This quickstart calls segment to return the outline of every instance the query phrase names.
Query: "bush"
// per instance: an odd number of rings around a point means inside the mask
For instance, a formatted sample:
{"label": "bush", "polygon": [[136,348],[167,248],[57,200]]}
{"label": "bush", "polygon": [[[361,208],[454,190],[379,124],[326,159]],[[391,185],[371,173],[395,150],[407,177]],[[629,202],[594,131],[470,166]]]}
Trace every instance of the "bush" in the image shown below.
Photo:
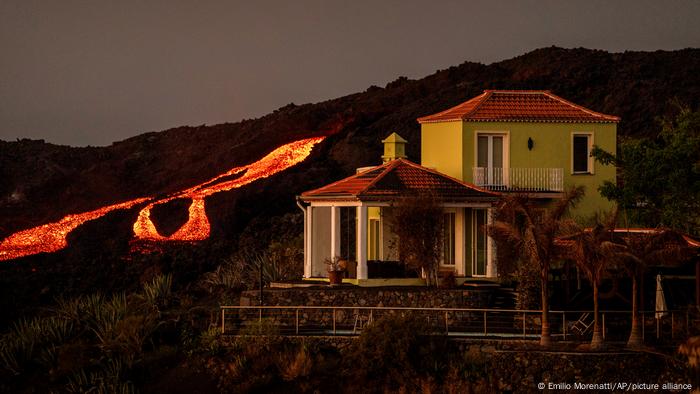
{"label": "bush", "polygon": [[172,276],[169,274],[165,275],[160,275],[156,277],[150,282],[143,285],[143,295],[144,299],[149,305],[153,305],[156,308],[165,307],[169,306],[172,296]]}
{"label": "bush", "polygon": [[72,322],[55,317],[37,317],[30,320],[21,320],[15,324],[12,330],[3,336],[0,342],[0,357],[6,369],[15,374],[20,373],[33,365],[41,365],[47,368],[53,368],[57,360],[57,350],[56,346],[62,344],[70,338],[74,332]]}
{"label": "bush", "polygon": [[67,392],[72,393],[119,394],[132,394],[137,392],[132,382],[125,381],[124,372],[124,365],[122,361],[118,359],[110,359],[106,364],[96,371],[89,372],[82,370],[75,374],[68,382],[65,388]]}
{"label": "bush", "polygon": [[[352,378],[374,383],[388,390],[393,391],[400,387],[405,387],[417,378],[426,374],[433,375],[445,367],[443,359],[444,352],[442,348],[446,339],[444,336],[430,334],[427,324],[409,314],[401,315],[388,315],[372,323],[365,328],[358,339],[352,343],[344,358],[345,364],[344,372]],[[417,391],[419,387],[411,387],[408,391]]]}
{"label": "bush", "polygon": [[199,346],[201,350],[212,355],[215,355],[221,352],[222,348],[220,340],[221,334],[219,329],[212,327],[205,331],[200,334],[199,341]]}
{"label": "bush", "polygon": [[313,359],[307,347],[303,345],[296,351],[288,353],[281,353],[278,365],[281,377],[287,382],[296,380],[302,378],[308,377],[313,367]]}

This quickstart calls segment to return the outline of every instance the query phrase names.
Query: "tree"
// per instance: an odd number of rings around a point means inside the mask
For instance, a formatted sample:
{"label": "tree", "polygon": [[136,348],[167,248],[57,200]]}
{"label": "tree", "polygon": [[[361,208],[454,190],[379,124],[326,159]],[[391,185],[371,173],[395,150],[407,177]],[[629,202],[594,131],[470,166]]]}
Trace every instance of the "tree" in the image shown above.
{"label": "tree", "polygon": [[687,233],[699,235],[700,227],[700,112],[693,112],[686,108],[681,108],[675,119],[662,121],[661,130],[655,137],[631,140],[621,144],[619,148],[619,157],[594,146],[592,156],[604,165],[614,164],[618,169],[620,179],[618,183],[607,181],[599,188],[601,195],[616,202],[619,208],[624,210],[625,218],[631,216],[632,221],[644,226],[655,228],[661,226],[672,228]]}
{"label": "tree", "polygon": [[444,234],[443,209],[436,195],[429,193],[404,196],[398,198],[393,206],[393,216],[390,222],[391,231],[398,237],[400,259],[409,267],[422,270],[426,277],[426,283],[437,285],[438,277],[438,268],[443,248]]}
{"label": "tree", "polygon": [[576,264],[584,273],[593,287],[594,315],[594,323],[593,336],[591,342],[591,349],[600,349],[603,345],[603,338],[599,318],[599,287],[605,271],[613,261],[617,261],[616,256],[624,252],[626,248],[619,239],[615,237],[615,229],[617,218],[617,212],[596,219],[596,223],[591,229],[578,228],[576,232],[563,238],[564,241],[570,241],[571,245],[567,245],[567,255],[574,260]]}
{"label": "tree", "polygon": [[624,250],[615,254],[626,272],[632,278],[632,320],[630,336],[627,343],[629,347],[637,347],[642,345],[642,340],[638,315],[638,280],[648,267],[655,265],[673,266],[683,262],[689,255],[687,243],[680,233],[669,229],[659,229],[641,233],[623,232],[622,242],[627,246]]}
{"label": "tree", "polygon": [[550,265],[561,257],[561,252],[555,241],[572,225],[573,221],[564,217],[567,211],[578,203],[584,194],[584,188],[580,186],[569,189],[561,199],[555,201],[548,208],[540,209],[527,196],[519,195],[508,195],[503,197],[495,209],[494,220],[487,230],[489,235],[496,241],[499,254],[499,261],[503,259],[502,265],[509,259],[518,258],[517,264],[525,264],[538,269],[541,286],[542,328],[540,345],[549,347],[551,340],[549,322],[549,302],[548,281]]}

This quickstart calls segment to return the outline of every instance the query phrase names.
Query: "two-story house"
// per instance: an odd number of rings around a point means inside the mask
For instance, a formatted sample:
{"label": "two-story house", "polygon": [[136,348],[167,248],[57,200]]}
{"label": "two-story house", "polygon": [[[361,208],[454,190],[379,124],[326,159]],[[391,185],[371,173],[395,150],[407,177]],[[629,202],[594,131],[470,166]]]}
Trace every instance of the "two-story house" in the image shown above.
{"label": "two-story house", "polygon": [[384,165],[359,169],[357,174],[301,195],[300,200],[305,203],[305,278],[326,277],[323,260],[335,255],[357,262],[351,269],[351,281],[361,284],[387,284],[387,275],[382,275],[382,265],[399,260],[396,236],[391,233],[392,206],[397,196],[429,190],[440,197],[443,205],[445,229],[441,270],[452,270],[460,277],[496,277],[495,248],[484,230],[490,219],[489,209],[501,193],[525,193],[546,203],[561,196],[570,185],[585,185],[587,195],[573,214],[581,217],[612,209],[612,204],[597,193],[604,180],[615,180],[615,167],[596,164],[589,154],[594,145],[615,153],[617,117],[595,112],[565,100],[547,91],[510,91],[486,90],[483,94],[447,110],[417,119],[421,126],[421,166],[405,159],[405,140],[394,133],[384,140]]}

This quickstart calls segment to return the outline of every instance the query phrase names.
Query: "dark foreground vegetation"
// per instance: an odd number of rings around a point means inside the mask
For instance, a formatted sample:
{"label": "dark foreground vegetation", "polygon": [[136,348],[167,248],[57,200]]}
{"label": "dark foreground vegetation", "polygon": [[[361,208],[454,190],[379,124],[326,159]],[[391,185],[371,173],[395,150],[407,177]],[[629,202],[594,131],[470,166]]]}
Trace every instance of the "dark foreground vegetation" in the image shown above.
{"label": "dark foreground vegetation", "polygon": [[[265,319],[249,326],[237,337],[222,337],[216,325],[201,325],[203,311],[188,305],[187,299],[172,293],[170,276],[159,276],[137,293],[110,297],[95,295],[60,301],[40,317],[18,323],[3,339],[1,358],[5,366],[0,377],[0,391],[16,393],[44,392],[93,393],[177,393],[210,392],[239,393],[388,392],[454,393],[534,392],[538,382],[577,382],[621,381],[689,383],[690,379],[684,362],[677,357],[645,353],[613,352],[603,355],[541,353],[535,344],[459,343],[431,330],[418,319],[396,315],[387,316],[366,327],[358,338],[292,338],[280,336],[273,323]],[[634,361],[634,368],[624,368]]]}

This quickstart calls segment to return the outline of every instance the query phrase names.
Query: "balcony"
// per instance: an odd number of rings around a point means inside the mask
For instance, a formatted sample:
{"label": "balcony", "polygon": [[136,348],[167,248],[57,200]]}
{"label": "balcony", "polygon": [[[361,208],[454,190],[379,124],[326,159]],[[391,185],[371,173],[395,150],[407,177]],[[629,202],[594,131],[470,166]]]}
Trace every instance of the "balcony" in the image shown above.
{"label": "balcony", "polygon": [[498,191],[525,192],[563,192],[564,188],[563,175],[563,168],[508,168],[484,167],[473,167],[473,183],[478,186],[486,189]]}

